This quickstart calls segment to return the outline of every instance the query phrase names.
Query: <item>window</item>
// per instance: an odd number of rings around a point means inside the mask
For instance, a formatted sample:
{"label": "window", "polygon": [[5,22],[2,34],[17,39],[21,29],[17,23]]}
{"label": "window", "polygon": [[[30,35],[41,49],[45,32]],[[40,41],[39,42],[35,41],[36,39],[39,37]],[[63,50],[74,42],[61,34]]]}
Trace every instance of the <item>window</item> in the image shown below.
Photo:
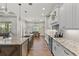
{"label": "window", "polygon": [[11,22],[0,22],[0,33],[10,32],[11,30]]}

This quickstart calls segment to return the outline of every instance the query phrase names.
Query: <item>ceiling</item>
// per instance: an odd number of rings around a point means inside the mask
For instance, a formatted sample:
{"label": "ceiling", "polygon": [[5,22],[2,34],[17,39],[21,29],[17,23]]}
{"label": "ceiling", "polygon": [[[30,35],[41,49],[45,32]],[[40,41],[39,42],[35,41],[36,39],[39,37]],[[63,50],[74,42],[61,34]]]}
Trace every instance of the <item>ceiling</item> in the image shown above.
{"label": "ceiling", "polygon": [[[53,10],[56,5],[60,5],[57,3],[34,3],[31,5],[30,5],[27,3],[22,3],[21,8],[21,16],[22,18],[26,18],[27,20],[31,20],[36,19],[37,21],[40,20],[44,19],[44,17],[42,17],[48,14]],[[19,16],[19,5],[16,3],[7,3],[7,6],[8,10],[8,11],[12,11],[13,12],[18,16]],[[6,4],[2,3],[0,3],[0,6],[5,6]],[[44,9],[44,10],[43,11],[43,9]]]}

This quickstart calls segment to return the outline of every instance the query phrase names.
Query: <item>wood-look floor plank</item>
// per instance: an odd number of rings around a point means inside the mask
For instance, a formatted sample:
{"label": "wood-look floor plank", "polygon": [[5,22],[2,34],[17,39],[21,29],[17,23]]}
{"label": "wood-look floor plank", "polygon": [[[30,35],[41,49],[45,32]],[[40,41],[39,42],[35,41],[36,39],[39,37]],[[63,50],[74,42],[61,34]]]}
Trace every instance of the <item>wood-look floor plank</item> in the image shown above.
{"label": "wood-look floor plank", "polygon": [[50,52],[46,43],[44,39],[44,37],[40,37],[40,38],[35,37],[33,41],[33,45],[31,49],[30,50],[29,54],[27,55],[32,56],[52,56],[51,52]]}

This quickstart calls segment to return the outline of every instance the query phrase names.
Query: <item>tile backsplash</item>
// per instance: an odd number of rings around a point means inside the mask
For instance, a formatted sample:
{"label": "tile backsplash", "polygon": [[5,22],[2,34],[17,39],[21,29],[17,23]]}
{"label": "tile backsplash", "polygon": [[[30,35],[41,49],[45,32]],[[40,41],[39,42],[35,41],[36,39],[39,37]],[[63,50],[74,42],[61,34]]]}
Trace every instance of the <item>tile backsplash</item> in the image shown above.
{"label": "tile backsplash", "polygon": [[79,30],[65,30],[64,33],[64,38],[66,39],[70,39],[79,40]]}

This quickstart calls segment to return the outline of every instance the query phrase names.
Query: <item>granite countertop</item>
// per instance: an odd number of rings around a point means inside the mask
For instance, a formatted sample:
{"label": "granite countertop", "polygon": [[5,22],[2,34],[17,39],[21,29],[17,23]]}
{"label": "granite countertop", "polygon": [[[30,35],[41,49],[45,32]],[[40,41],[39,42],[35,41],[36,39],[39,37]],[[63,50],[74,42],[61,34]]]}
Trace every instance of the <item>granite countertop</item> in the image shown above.
{"label": "granite countertop", "polygon": [[63,46],[72,52],[76,55],[79,55],[79,40],[75,40],[74,38],[74,40],[70,39],[70,40],[63,38],[55,38],[52,36],[53,34],[52,35],[49,33],[45,33],[48,35],[52,37],[53,38],[55,39],[53,40],[55,40],[61,44]]}
{"label": "granite countertop", "polygon": [[72,40],[68,40],[63,38],[54,38],[54,40],[56,40],[58,42],[66,48],[76,55],[79,55],[79,47],[78,44],[79,46],[79,41]]}
{"label": "granite countertop", "polygon": [[4,39],[2,38],[4,37],[0,37],[0,45],[20,45],[26,41],[26,39],[27,41],[29,37],[18,38],[16,37],[13,38],[11,37]]}

